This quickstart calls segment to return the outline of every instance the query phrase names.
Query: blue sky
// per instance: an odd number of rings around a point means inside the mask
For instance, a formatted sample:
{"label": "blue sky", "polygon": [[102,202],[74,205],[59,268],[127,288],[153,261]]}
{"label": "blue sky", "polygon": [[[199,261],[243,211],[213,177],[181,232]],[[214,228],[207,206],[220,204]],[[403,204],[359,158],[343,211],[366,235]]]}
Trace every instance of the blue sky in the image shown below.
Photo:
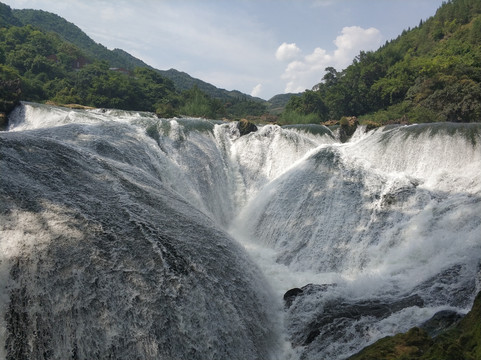
{"label": "blue sky", "polygon": [[191,0],[31,0],[0,0],[15,9],[32,8],[53,12],[76,24],[94,40],[110,49],[120,48],[143,60],[150,65],[163,70],[174,68],[213,84],[218,87],[230,90],[234,89],[266,99],[283,92],[297,92],[310,88],[321,80],[326,66],[332,66],[339,70],[345,68],[361,50],[374,50],[387,41],[397,37],[405,28],[418,26],[420,20],[432,16],[441,5],[443,0]]}

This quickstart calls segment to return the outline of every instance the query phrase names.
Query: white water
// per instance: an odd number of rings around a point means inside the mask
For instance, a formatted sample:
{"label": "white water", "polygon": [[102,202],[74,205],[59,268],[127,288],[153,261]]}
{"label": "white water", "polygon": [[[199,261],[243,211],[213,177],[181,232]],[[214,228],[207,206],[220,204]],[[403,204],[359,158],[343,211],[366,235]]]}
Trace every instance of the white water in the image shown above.
{"label": "white water", "polygon": [[[1,288],[24,289],[31,295],[18,292],[2,293],[2,313],[8,313],[12,297],[31,300],[39,311],[27,310],[29,320],[48,316],[82,326],[59,343],[57,337],[73,325],[64,324],[45,338],[56,345],[42,344],[60,357],[75,345],[78,355],[89,355],[77,340],[89,332],[85,345],[101,353],[148,358],[176,356],[195,358],[276,358],[289,357],[342,359],[378,338],[415,327],[441,309],[468,310],[479,287],[479,266],[481,255],[481,131],[479,125],[440,124],[382,129],[366,134],[361,131],[350,142],[340,145],[326,130],[319,127],[316,133],[267,125],[256,132],[240,138],[234,125],[191,119],[160,120],[151,115],[114,111],[75,111],[28,104],[18,109],[8,132],[2,134],[2,182],[17,188],[3,190],[2,228],[0,274]],[[409,306],[378,320],[367,316],[345,324],[339,337],[323,331],[310,343],[290,351],[274,329],[285,327],[287,336],[296,344],[304,342],[308,325],[321,314],[330,301],[396,300],[414,293],[422,298],[424,306]],[[76,262],[67,264],[74,287],[45,283],[58,270],[54,256],[65,254],[92,258],[92,253],[107,251],[123,271],[147,273],[143,278],[127,284],[103,263],[95,265],[99,281],[128,296],[118,298],[86,286],[97,276],[87,267]],[[284,324],[273,311],[283,315],[281,300],[284,291],[310,283],[338,285],[297,299],[286,314]],[[189,275],[159,271],[145,252],[159,251],[160,257],[193,269]],[[257,270],[228,237],[226,231],[244,247],[273,287],[273,295]],[[91,245],[77,253],[51,245],[59,239],[71,245],[86,241]],[[39,284],[68,298],[71,303],[53,305]],[[107,304],[81,316],[77,313],[91,300]],[[108,251],[96,239],[97,232],[101,238],[115,237]],[[139,254],[131,236],[142,236],[146,242]],[[165,300],[180,288],[184,289],[179,303]],[[9,341],[5,323],[0,329],[4,343]],[[45,320],[37,327],[45,331],[54,325]],[[176,345],[171,349],[162,343],[174,337]],[[34,327],[24,321],[26,337]],[[130,228],[140,222],[141,233]],[[167,285],[152,286],[153,279]],[[5,176],[3,168],[16,172]],[[163,324],[152,324],[151,316]]]}

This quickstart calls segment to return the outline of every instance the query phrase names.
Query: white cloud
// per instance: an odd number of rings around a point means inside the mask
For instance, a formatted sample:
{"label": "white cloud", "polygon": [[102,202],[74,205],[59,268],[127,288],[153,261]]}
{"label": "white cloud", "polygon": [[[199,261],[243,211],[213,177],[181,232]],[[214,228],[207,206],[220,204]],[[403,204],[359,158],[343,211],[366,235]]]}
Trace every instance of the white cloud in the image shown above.
{"label": "white cloud", "polygon": [[295,43],[286,44],[285,42],[279,46],[275,55],[278,61],[288,61],[296,58],[301,52],[301,51],[297,46]]}
{"label": "white cloud", "polygon": [[262,83],[261,85],[260,83],[256,85],[252,90],[250,94],[250,95],[255,97],[259,96],[260,92],[261,94],[262,88]]}
{"label": "white cloud", "polygon": [[[375,28],[364,29],[358,26],[343,27],[341,34],[333,41],[337,48],[329,53],[324,49],[318,47],[310,54],[290,62],[282,75],[282,79],[287,80],[285,92],[299,92],[304,90],[310,88],[321,80],[324,74],[324,69],[330,65],[340,71],[348,66],[361,50],[367,51],[376,49],[380,45],[382,38],[380,31]],[[276,59],[281,60],[277,55],[284,43],[278,49],[276,53]],[[296,47],[299,51],[300,54],[300,49]]]}
{"label": "white cloud", "polygon": [[380,45],[382,38],[380,31],[377,29],[372,27],[367,29],[364,29],[358,26],[354,26],[350,27],[344,27],[340,36],[338,36],[334,42],[337,47],[334,53],[334,56],[339,64],[336,65],[344,67],[347,66],[358,53],[362,50],[371,50],[376,48]]}

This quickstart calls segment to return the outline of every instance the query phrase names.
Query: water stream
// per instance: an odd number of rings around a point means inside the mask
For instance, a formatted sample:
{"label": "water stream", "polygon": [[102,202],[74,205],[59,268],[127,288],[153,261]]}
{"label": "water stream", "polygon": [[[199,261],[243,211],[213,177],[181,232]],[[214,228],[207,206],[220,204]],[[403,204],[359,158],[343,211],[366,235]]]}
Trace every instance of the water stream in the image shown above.
{"label": "water stream", "polygon": [[[73,110],[27,103],[15,109],[8,131],[0,132],[0,287],[0,359],[86,359],[99,358],[138,359],[343,359],[375,340],[417,326],[444,308],[466,313],[480,288],[481,237],[481,124],[437,124],[391,127],[365,133],[361,128],[348,143],[341,144],[334,133],[322,126],[281,127],[269,124],[241,138],[235,124],[198,119],[158,119],[153,114],[110,110]],[[281,297],[292,287],[304,290],[286,306]]]}

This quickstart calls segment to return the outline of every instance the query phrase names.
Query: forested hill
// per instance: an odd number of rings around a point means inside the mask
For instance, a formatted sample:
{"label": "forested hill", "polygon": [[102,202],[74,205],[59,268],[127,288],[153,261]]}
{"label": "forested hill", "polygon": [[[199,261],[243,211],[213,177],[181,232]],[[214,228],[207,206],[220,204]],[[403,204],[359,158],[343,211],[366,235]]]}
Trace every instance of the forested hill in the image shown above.
{"label": "forested hill", "polygon": [[[13,10],[8,6],[0,3],[0,113],[8,113],[20,100],[41,102],[50,101],[60,104],[79,104],[88,106],[150,111],[154,111],[160,116],[169,117],[179,115],[237,119],[248,116],[261,116],[267,112],[267,103],[263,100],[254,98],[236,91],[228,91],[220,89],[175,70],[161,71],[153,68],[120,49],[110,50],[92,40],[77,27],[57,15],[37,10]],[[0,123],[4,122],[3,114]]]}
{"label": "forested hill", "polygon": [[259,98],[254,98],[249,95],[236,91],[230,91],[218,88],[213,85],[198,79],[192,77],[188,74],[174,69],[166,70],[161,70],[155,69],[121,49],[109,50],[104,46],[95,42],[79,28],[58,15],[48,12],[40,10],[22,9],[13,9],[12,12],[15,18],[19,20],[23,25],[33,25],[45,31],[56,33],[63,39],[73,44],[83,51],[87,57],[106,61],[113,67],[125,68],[132,71],[135,67],[146,67],[154,70],[158,72],[163,76],[173,81],[176,89],[180,91],[191,89],[196,86],[208,96],[222,100],[230,100],[240,98],[240,97],[264,103],[265,101]]}
{"label": "forested hill", "polygon": [[287,105],[284,117],[291,117],[314,122],[325,121],[350,116],[358,116],[363,120],[382,124],[390,121],[415,122],[445,121],[464,122],[481,122],[481,0],[453,0],[444,3],[431,18],[421,22],[416,28],[406,30],[396,39],[387,43],[375,52],[361,52],[345,70],[339,72],[332,68],[326,68],[327,72],[320,83],[300,97],[293,97]]}
{"label": "forested hill", "polygon": [[[357,116],[361,121],[382,124],[390,122],[465,121],[481,121],[481,0],[451,0],[443,4],[433,16],[412,29],[405,30],[398,38],[387,43],[375,52],[361,52],[346,69],[339,71],[328,67],[324,79],[312,79],[313,84],[320,80],[319,84],[299,96],[286,95],[275,97],[268,102],[239,92],[221,89],[174,69],[163,71],[153,68],[120,49],[110,50],[92,40],[75,25],[54,14],[38,10],[14,10],[0,2],[0,112],[5,112],[19,99],[33,101],[53,101],[59,103],[77,103],[90,106],[155,111],[162,116],[171,116],[179,114],[220,118],[260,117],[268,111],[281,114],[279,122],[288,123],[339,121],[344,117]],[[288,104],[282,113],[283,106],[289,98]]]}
{"label": "forested hill", "polygon": [[148,65],[125,52],[111,51],[104,46],[95,42],[83,32],[80,28],[61,17],[55,14],[41,10],[35,10],[27,9],[21,10],[13,9],[12,12],[14,17],[18,19],[22,25],[31,25],[48,32],[52,32],[57,34],[63,39],[77,46],[83,53],[86,57],[101,60],[107,60],[112,67],[119,67],[126,68],[131,70],[135,67],[148,67]]}
{"label": "forested hill", "polygon": [[229,90],[218,88],[211,84],[195,78],[184,72],[173,69],[167,70],[157,70],[159,73],[173,81],[177,89],[182,90],[192,89],[195,86],[205,93],[212,97],[228,101],[235,99],[242,99],[254,101],[265,104],[267,102],[260,98],[249,95],[236,90]]}

